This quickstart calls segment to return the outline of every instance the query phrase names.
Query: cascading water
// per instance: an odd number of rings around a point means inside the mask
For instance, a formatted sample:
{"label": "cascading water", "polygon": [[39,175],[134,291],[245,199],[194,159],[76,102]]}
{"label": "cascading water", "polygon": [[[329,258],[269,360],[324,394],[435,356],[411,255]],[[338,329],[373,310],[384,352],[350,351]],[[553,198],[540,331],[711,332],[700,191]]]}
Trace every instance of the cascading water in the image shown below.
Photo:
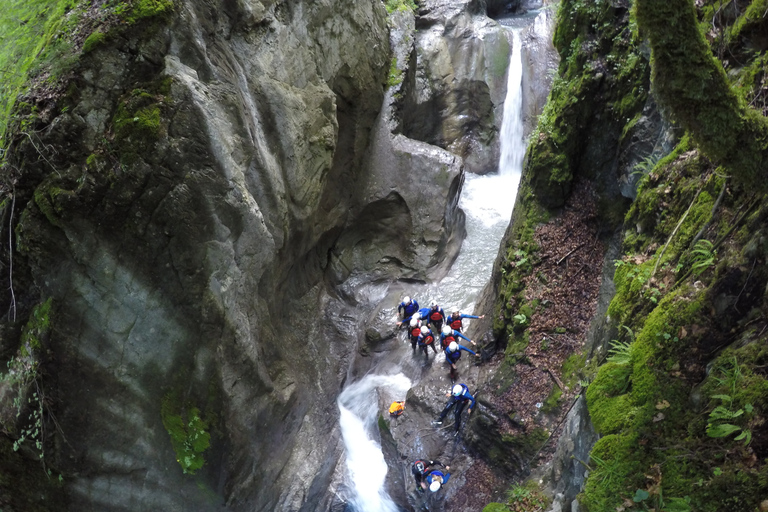
{"label": "cascading water", "polygon": [[398,508],[383,489],[388,468],[379,444],[373,435],[379,410],[378,392],[383,392],[388,400],[403,400],[412,382],[404,375],[400,373],[396,375],[368,375],[344,389],[337,400],[340,413],[340,427],[346,451],[347,468],[354,494],[349,503],[355,512],[398,512]]}
{"label": "cascading water", "polygon": [[[503,234],[510,220],[520,179],[525,148],[523,137],[522,108],[522,58],[520,29],[512,29],[512,49],[509,66],[507,96],[504,104],[501,134],[501,156],[498,172],[484,176],[470,175],[466,177],[459,205],[466,213],[467,236],[457,259],[446,277],[417,294],[426,305],[431,301],[467,312],[472,311],[476,298],[489,279],[492,266]],[[346,461],[353,495],[348,504],[357,512],[398,512],[398,508],[384,490],[387,467],[379,444],[372,435],[378,413],[377,390],[384,390],[388,400],[403,400],[412,383],[403,373],[392,376],[370,374],[350,385],[339,395],[340,423],[346,451]]]}

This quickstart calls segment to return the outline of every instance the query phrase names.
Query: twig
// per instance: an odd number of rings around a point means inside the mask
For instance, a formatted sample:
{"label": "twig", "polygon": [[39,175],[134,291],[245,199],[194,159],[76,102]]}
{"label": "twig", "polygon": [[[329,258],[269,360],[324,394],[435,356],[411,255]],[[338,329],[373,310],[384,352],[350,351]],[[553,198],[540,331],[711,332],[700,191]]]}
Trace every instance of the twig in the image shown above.
{"label": "twig", "polygon": [[657,259],[650,277],[646,284],[650,283],[657,269],[660,262],[662,261],[663,255],[674,236],[682,224],[695,203],[703,187],[703,184],[696,193],[691,203],[686,211],[668,238],[658,258]]}
{"label": "twig", "polygon": [[13,288],[13,216],[15,205],[15,186],[12,192],[12,200],[9,225],[9,287],[11,294],[11,303],[8,314],[10,318],[12,311],[12,321],[16,322],[16,303],[15,294]]}
{"label": "twig", "polygon": [[549,369],[547,367],[547,371],[550,376],[556,384],[563,392],[565,391],[565,387],[558,377]]}
{"label": "twig", "polygon": [[560,265],[565,259],[584,245],[584,241],[576,247],[570,251],[556,262],[556,265]]}
{"label": "twig", "polygon": [[733,305],[734,309],[738,312],[739,311],[737,307],[738,302],[747,285],[752,274],[754,270],[756,262],[756,257],[753,261],[753,265],[745,281],[745,284],[736,298]]}
{"label": "twig", "polygon": [[586,388],[582,388],[580,392],[575,396],[573,401],[568,410],[555,428],[551,430],[549,435],[542,445],[539,448],[534,455],[530,458],[526,464],[526,466],[530,466],[530,464],[539,454],[544,447],[548,444],[552,437],[554,433],[558,431],[567,418],[572,409],[578,401],[581,396],[584,392]]}
{"label": "twig", "polygon": [[727,177],[724,181],[723,186],[719,195],[713,206],[709,219],[700,230],[696,235],[691,243],[691,246],[695,246],[698,241],[701,237],[706,229],[708,228],[723,197],[726,189],[728,180],[727,181]]}
{"label": "twig", "polygon": [[61,177],[61,175],[57,168],[53,164],[53,163],[48,160],[43,153],[35,144],[31,136],[26,132],[20,132],[29,138],[30,142],[34,148],[45,162],[49,164],[59,177]]}

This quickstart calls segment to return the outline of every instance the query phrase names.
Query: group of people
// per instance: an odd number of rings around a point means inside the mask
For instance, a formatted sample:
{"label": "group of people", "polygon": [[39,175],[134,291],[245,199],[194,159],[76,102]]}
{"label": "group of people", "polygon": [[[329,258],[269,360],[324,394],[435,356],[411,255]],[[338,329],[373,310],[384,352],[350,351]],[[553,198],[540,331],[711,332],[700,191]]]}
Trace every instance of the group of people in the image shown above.
{"label": "group of people", "polygon": [[414,352],[418,348],[423,351],[427,359],[429,347],[437,355],[436,336],[439,336],[440,345],[445,354],[446,361],[451,367],[451,379],[455,381],[456,364],[461,356],[461,351],[465,351],[477,357],[481,356],[457,341],[460,337],[476,347],[475,342],[462,333],[464,319],[477,319],[484,318],[484,315],[478,316],[463,314],[458,310],[447,316],[442,307],[433,302],[429,307],[420,308],[417,300],[406,296],[398,306],[398,315],[402,315],[402,319],[397,322],[398,327],[405,325],[408,326],[408,335]]}
{"label": "group of people", "polygon": [[[414,351],[418,348],[423,351],[427,359],[429,347],[437,354],[436,335],[439,335],[440,345],[451,368],[451,380],[455,383],[456,365],[461,356],[461,351],[466,351],[479,358],[479,354],[459,343],[458,338],[464,339],[476,347],[476,343],[462,333],[464,319],[479,319],[485,316],[464,315],[457,309],[447,317],[442,307],[433,302],[429,307],[420,308],[417,300],[406,296],[398,306],[398,315],[403,317],[397,323],[398,327],[406,325],[408,329],[408,335]],[[428,489],[432,492],[437,492],[450,478],[449,467],[436,460],[417,460],[412,465],[412,471],[418,491],[422,492]],[[452,385],[448,402],[433,425],[441,425],[452,408],[454,413],[454,436],[458,435],[461,425],[461,415],[465,407],[469,404],[468,415],[475,406],[475,398],[464,383]],[[401,406],[404,410],[404,403],[397,402]]]}

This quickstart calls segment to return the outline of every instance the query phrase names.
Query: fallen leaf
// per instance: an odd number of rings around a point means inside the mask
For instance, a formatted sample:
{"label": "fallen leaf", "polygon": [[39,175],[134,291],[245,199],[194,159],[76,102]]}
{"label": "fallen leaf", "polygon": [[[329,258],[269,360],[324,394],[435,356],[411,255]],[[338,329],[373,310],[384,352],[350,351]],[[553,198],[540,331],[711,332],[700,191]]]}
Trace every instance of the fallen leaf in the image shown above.
{"label": "fallen leaf", "polygon": [[670,403],[666,400],[663,400],[659,402],[655,406],[657,410],[662,410],[667,408],[670,407]]}
{"label": "fallen leaf", "polygon": [[687,329],[686,331],[685,327],[681,327],[680,329],[679,336],[680,339],[684,339],[688,334]]}
{"label": "fallen leaf", "polygon": [[653,417],[653,422],[658,422],[662,421],[665,417],[666,416],[662,413],[658,413],[657,415]]}

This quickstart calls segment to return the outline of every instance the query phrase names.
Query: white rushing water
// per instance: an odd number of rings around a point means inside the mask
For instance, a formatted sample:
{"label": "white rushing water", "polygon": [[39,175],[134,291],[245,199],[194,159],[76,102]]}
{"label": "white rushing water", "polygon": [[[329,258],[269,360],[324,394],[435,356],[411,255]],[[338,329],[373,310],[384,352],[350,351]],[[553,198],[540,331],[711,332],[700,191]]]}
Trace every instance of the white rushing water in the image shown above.
{"label": "white rushing water", "polygon": [[[501,135],[501,156],[498,173],[481,176],[472,174],[466,176],[459,204],[466,214],[467,236],[463,243],[460,254],[446,277],[419,293],[419,301],[426,306],[433,300],[442,305],[447,313],[457,308],[471,313],[478,295],[488,281],[501,239],[510,221],[521,173],[525,146],[523,139],[522,108],[522,72],[521,39],[518,30],[512,30],[513,39],[508,76],[508,92],[504,105]],[[387,405],[395,400],[403,400],[412,383],[402,373],[394,376],[369,375],[345,388],[339,397],[340,424],[346,451],[346,461],[353,495],[349,503],[356,512],[395,512],[399,510],[384,490],[387,468],[379,443],[372,434],[375,430],[379,404],[377,393],[383,393]]]}
{"label": "white rushing water", "polygon": [[412,382],[404,375],[400,373],[396,375],[368,375],[344,389],[337,400],[340,413],[340,424],[343,441],[345,446],[350,485],[354,490],[354,495],[349,503],[356,512],[398,512],[398,508],[383,489],[388,468],[379,443],[374,435],[377,430],[376,422],[379,412],[379,392],[384,396],[384,403],[388,404],[396,400],[404,400]]}

